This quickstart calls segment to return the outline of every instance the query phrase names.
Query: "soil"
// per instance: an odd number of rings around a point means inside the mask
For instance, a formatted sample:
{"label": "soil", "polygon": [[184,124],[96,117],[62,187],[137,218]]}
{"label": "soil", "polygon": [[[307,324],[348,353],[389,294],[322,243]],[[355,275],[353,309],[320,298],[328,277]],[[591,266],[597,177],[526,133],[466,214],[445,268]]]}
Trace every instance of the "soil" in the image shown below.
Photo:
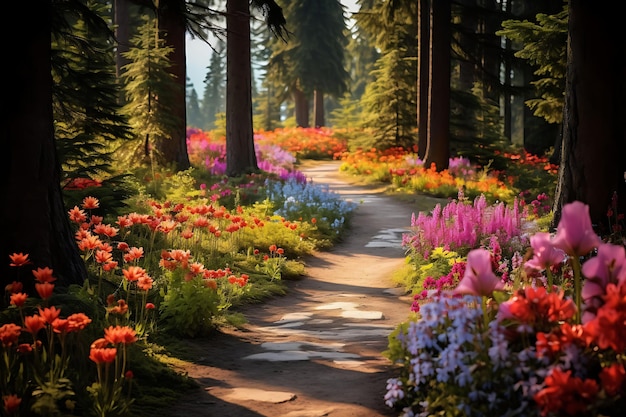
{"label": "soil", "polygon": [[354,179],[339,172],[339,161],[309,163],[298,168],[314,183],[327,184],[344,198],[359,203],[346,238],[330,250],[316,253],[306,260],[306,278],[289,282],[287,295],[273,298],[261,304],[248,306],[238,310],[244,314],[248,323],[240,329],[224,328],[211,338],[187,341],[195,359],[191,362],[181,362],[175,367],[197,381],[201,388],[188,394],[161,415],[165,417],[357,417],[395,416],[399,414],[384,404],[387,379],[396,375],[391,362],[382,354],[387,348],[388,336],[398,324],[407,319],[412,299],[391,280],[392,273],[402,266],[406,255],[401,245],[401,235],[409,229],[412,212],[427,211],[445,200],[419,196],[413,201],[400,201],[385,194],[383,189],[360,184]]}

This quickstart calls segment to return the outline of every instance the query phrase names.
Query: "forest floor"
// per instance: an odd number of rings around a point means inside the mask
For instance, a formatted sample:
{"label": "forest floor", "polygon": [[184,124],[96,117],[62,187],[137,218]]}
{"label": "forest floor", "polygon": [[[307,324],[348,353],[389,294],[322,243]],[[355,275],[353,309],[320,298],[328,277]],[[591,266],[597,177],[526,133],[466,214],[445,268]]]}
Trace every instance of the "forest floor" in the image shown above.
{"label": "forest floor", "polygon": [[310,162],[297,168],[315,183],[326,184],[345,199],[359,203],[346,238],[328,251],[318,252],[306,259],[306,277],[287,282],[288,291],[285,295],[239,309],[248,322],[241,329],[224,328],[210,338],[186,341],[194,360],[175,364],[178,371],[186,373],[200,384],[200,388],[190,393],[162,413],[162,417],[373,417],[394,416],[398,413],[385,405],[386,379],[396,375],[391,363],[382,353],[387,347],[389,334],[408,316],[412,299],[393,283],[391,276],[404,263],[405,253],[401,245],[402,234],[408,230],[413,212],[432,210],[435,204],[448,201],[419,195],[412,201],[400,201],[385,194],[383,189],[361,184],[338,170],[340,162]]}

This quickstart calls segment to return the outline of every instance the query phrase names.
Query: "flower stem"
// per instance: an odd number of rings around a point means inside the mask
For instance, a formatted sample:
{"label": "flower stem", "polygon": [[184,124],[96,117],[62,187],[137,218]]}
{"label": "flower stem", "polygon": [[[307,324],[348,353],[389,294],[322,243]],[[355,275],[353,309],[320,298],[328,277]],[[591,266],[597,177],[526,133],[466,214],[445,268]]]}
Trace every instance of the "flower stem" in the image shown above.
{"label": "flower stem", "polygon": [[581,266],[580,260],[578,256],[572,256],[572,265],[574,276],[574,294],[577,310],[575,318],[575,324],[581,324],[581,319],[582,297]]}

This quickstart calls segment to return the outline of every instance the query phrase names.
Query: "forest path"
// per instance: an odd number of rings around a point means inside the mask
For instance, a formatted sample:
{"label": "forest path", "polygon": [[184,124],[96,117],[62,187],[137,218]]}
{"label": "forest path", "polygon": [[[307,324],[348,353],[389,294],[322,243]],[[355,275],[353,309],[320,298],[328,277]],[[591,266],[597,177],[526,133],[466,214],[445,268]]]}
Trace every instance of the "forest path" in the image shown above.
{"label": "forest path", "polygon": [[190,347],[197,356],[195,361],[180,363],[180,369],[199,382],[203,389],[182,399],[163,415],[167,417],[323,417],[373,417],[394,416],[398,414],[383,403],[387,378],[393,376],[390,362],[381,354],[387,347],[389,333],[408,316],[411,299],[393,284],[390,275],[404,263],[405,254],[401,244],[402,234],[409,229],[412,212],[430,210],[443,200],[420,196],[413,203],[401,202],[384,195],[382,189],[358,184],[339,171],[340,161],[309,162],[297,168],[315,183],[326,184],[343,198],[359,204],[345,240],[327,251],[317,253],[306,259],[306,278],[288,282],[288,295],[273,298],[259,305],[247,306],[241,310],[248,322],[243,329],[226,329],[206,340],[190,340]]}

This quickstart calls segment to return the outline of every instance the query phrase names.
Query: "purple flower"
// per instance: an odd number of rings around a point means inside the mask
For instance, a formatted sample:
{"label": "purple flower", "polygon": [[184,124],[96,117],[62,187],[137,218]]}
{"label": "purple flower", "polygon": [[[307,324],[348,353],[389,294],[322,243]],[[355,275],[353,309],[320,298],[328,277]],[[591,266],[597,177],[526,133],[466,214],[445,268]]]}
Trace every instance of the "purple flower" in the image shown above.
{"label": "purple flower", "polygon": [[563,262],[565,259],[565,254],[563,250],[554,247],[551,241],[551,235],[546,232],[537,232],[530,239],[530,244],[533,250],[533,258],[525,263],[525,267],[539,271],[550,268],[553,265]]}
{"label": "purple flower", "polygon": [[500,290],[504,288],[504,284],[495,274],[492,269],[491,254],[488,250],[480,248],[472,250],[468,253],[465,273],[458,286],[456,287],[455,292],[480,296],[491,296],[494,290]]}
{"label": "purple flower", "polygon": [[558,225],[556,234],[552,241],[554,246],[561,249],[571,256],[582,256],[587,254],[593,249],[597,247],[601,244],[601,240],[593,230],[589,213],[589,206],[579,201],[575,201],[563,206],[562,211],[561,218]]}

